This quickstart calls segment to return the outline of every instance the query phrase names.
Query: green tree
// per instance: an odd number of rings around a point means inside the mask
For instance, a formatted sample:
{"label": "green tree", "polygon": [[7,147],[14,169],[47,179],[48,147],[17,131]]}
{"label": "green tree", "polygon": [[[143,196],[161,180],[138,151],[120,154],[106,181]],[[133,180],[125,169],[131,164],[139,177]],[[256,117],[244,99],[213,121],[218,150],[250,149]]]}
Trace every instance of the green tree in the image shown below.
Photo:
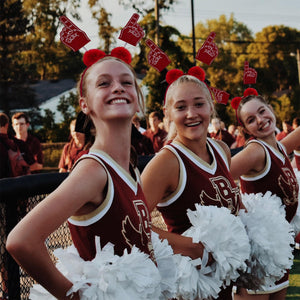
{"label": "green tree", "polygon": [[22,8],[22,1],[18,0],[9,0],[5,1],[0,1],[0,93],[1,103],[0,108],[4,110],[4,112],[8,114],[11,109],[15,107],[14,102],[17,100],[21,106],[27,103],[34,104],[35,101],[33,93],[29,90],[27,86],[23,84],[26,78],[27,74],[23,64],[18,58],[21,52],[25,47],[25,36],[30,29],[26,14]]}
{"label": "green tree", "polygon": [[296,49],[300,49],[300,31],[281,25],[279,26],[271,26],[265,27],[262,31],[257,33],[254,41],[247,47],[247,56],[252,66],[258,71],[258,77],[257,88],[265,94],[269,95],[276,91],[287,89],[291,86],[295,86],[298,85],[297,70],[295,58],[291,56],[292,52],[296,53]]}
{"label": "green tree", "polygon": [[[24,0],[23,5],[24,9],[27,13],[33,29],[26,37],[28,45],[28,48],[22,54],[22,58],[30,68],[35,70],[35,74],[40,80],[51,79],[56,79],[61,78],[61,70],[66,73],[66,65],[71,66],[72,71],[74,71],[74,66],[79,66],[76,70],[76,74],[80,73],[80,68],[83,64],[77,65],[81,57],[79,53],[72,55],[67,55],[71,50],[56,40],[56,38],[58,31],[62,26],[59,20],[59,16],[68,14],[76,19],[80,19],[77,10],[80,6],[80,0],[46,0],[42,1],[34,0]],[[69,74],[74,74],[74,72],[69,72]],[[72,57],[73,61],[69,62]]]}
{"label": "green tree", "polygon": [[282,95],[282,96],[272,102],[277,119],[277,122],[280,126],[282,122],[283,121],[287,119],[288,120],[292,120],[293,113],[294,109],[291,102],[289,95],[285,94]]}

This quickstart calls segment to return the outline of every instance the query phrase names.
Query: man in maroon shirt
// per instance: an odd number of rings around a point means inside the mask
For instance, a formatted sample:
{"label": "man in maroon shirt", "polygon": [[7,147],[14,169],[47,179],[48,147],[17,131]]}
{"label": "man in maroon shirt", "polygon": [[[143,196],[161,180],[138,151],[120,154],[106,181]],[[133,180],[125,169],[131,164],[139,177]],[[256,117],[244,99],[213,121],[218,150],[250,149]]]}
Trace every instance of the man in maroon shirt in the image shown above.
{"label": "man in maroon shirt", "polygon": [[39,139],[35,137],[28,133],[28,129],[30,125],[28,116],[26,114],[22,112],[17,112],[19,113],[15,113],[12,117],[12,125],[14,130],[16,134],[15,138],[24,141],[35,160],[35,164],[30,167],[31,171],[34,171],[39,170],[43,168],[43,154],[41,146]]}
{"label": "man in maroon shirt", "polygon": [[162,119],[159,113],[155,111],[156,112],[151,112],[149,116],[149,125],[150,127],[142,134],[149,138],[152,142],[154,151],[157,152],[163,147],[165,140],[167,136],[167,132],[163,129],[160,128],[159,125],[162,121]]}

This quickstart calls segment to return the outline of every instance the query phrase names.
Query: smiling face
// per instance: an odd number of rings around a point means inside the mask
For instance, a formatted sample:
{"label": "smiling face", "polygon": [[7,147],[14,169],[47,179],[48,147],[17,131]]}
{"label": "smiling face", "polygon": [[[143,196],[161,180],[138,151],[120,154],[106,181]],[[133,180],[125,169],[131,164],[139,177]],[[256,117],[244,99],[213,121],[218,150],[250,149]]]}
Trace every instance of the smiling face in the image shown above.
{"label": "smiling face", "polygon": [[240,119],[244,125],[244,127],[247,133],[253,136],[261,139],[265,139],[269,137],[275,133],[276,121],[275,117],[272,111],[267,104],[263,102],[258,98],[252,97],[254,98],[244,104],[243,105],[240,111]]}
{"label": "smiling face", "polygon": [[98,118],[105,120],[127,118],[132,118],[135,113],[139,111],[137,90],[136,88],[134,75],[130,69],[126,64],[114,59],[107,59],[95,64],[86,72],[85,77],[86,95],[80,99],[80,104],[84,113],[90,115],[94,122]]}
{"label": "smiling face", "polygon": [[169,120],[175,124],[178,138],[182,141],[187,140],[196,140],[205,138],[206,141],[208,127],[213,110],[210,95],[206,87],[194,82],[185,81],[180,83],[171,90],[172,95],[168,101],[168,104],[165,111]]}

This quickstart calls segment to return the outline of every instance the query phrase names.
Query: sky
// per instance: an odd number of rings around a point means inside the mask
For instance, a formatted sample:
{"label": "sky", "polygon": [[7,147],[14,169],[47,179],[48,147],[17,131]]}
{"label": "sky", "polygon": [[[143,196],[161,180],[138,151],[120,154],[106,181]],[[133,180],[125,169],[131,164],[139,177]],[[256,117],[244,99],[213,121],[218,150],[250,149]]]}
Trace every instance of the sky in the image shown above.
{"label": "sky", "polygon": [[[194,20],[195,26],[199,21],[204,22],[208,19],[218,19],[220,15],[224,14],[229,18],[232,12],[236,20],[243,23],[254,33],[261,31],[264,27],[272,25],[283,25],[300,30],[300,0],[255,0],[247,1],[243,0],[177,0],[177,4],[174,4],[169,11],[161,11],[160,22],[164,25],[170,25],[178,29],[182,34],[189,35],[192,31],[191,8],[191,2],[193,1],[194,5]],[[86,46],[89,49],[99,47],[97,33],[98,29],[95,21],[92,20],[91,15],[87,6],[87,0],[83,0],[81,8],[79,12],[84,22],[75,21],[76,25],[85,32],[91,40]],[[118,4],[118,0],[101,0],[104,8],[112,14],[112,27],[125,26],[130,17],[135,12],[132,8],[125,9]],[[119,40],[118,46],[123,46],[124,42]],[[149,5],[154,5],[154,0],[149,0]]]}

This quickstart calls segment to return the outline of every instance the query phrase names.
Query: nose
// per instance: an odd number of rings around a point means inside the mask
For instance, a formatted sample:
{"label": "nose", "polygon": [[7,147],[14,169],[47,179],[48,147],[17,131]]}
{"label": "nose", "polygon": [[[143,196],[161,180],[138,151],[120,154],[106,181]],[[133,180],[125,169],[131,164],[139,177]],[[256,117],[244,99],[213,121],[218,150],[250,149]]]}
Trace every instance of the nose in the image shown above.
{"label": "nose", "polygon": [[113,92],[115,93],[119,93],[124,91],[124,88],[121,82],[117,81],[114,81],[113,84]]}
{"label": "nose", "polygon": [[256,116],[257,123],[261,123],[261,122],[263,118],[259,115]]}
{"label": "nose", "polygon": [[188,106],[186,115],[188,119],[189,118],[192,118],[196,116],[196,112],[194,106]]}

